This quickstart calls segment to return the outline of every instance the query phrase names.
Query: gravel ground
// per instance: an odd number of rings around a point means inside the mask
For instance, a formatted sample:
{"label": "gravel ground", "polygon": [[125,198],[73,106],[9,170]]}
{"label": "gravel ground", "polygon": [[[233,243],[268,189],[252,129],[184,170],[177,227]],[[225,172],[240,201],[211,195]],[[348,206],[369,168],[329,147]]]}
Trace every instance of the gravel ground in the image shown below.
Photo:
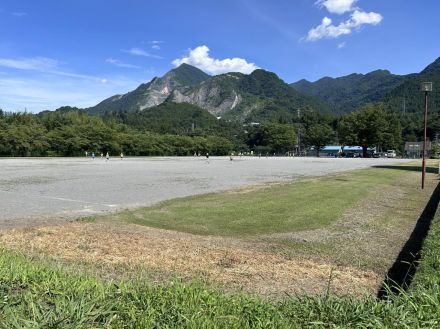
{"label": "gravel ground", "polygon": [[113,157],[108,161],[102,159],[70,158],[8,158],[0,159],[0,228],[4,228],[41,223],[57,218],[71,218],[75,216],[82,216],[150,204],[173,198],[224,190],[257,183],[284,181],[306,176],[319,176],[377,165],[396,164],[407,161],[394,159],[290,158],[281,157],[263,158],[237,158],[232,162],[227,157],[211,157],[209,163],[205,158],[181,157],[158,157],[156,158],[125,158],[121,160]]}

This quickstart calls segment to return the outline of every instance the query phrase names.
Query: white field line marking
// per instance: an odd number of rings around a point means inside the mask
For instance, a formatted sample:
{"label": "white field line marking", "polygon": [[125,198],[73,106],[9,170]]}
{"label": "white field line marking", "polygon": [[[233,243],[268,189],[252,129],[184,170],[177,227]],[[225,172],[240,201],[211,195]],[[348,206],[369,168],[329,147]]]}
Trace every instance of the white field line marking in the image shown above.
{"label": "white field line marking", "polygon": [[20,195],[21,197],[25,196],[23,197],[37,198],[54,200],[71,202],[80,203],[90,204],[95,205],[104,206],[112,208],[119,206],[114,204],[109,204],[93,202],[86,201],[73,199],[49,196],[44,196],[32,195],[15,192],[0,190],[0,192],[11,194]]}

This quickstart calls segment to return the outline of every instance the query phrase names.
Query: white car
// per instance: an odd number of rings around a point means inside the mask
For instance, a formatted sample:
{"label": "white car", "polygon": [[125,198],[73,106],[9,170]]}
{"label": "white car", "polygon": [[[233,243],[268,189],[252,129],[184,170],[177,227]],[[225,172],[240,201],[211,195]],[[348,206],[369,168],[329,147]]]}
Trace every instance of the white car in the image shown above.
{"label": "white car", "polygon": [[396,153],[395,150],[387,150],[386,157],[389,158],[394,158],[396,157]]}

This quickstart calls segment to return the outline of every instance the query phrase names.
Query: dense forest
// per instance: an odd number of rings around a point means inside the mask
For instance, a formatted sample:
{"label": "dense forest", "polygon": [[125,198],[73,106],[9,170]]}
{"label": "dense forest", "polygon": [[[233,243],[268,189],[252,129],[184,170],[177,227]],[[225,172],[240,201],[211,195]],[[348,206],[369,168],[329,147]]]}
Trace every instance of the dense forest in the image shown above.
{"label": "dense forest", "polygon": [[[108,112],[101,116],[94,116],[78,108],[64,107],[54,111],[46,111],[38,114],[26,113],[9,113],[0,111],[0,156],[81,156],[88,152],[118,154],[122,152],[127,155],[192,155],[196,153],[218,155],[225,155],[230,153],[249,152],[256,154],[284,154],[312,148],[319,149],[328,144],[375,146],[382,150],[391,149],[402,151],[404,141],[420,140],[422,133],[422,115],[413,113],[397,114],[386,109],[386,104],[370,105],[350,114],[341,116],[313,111],[298,112],[298,116],[260,124],[243,124],[216,118],[207,111],[196,106],[183,103],[179,104],[167,102],[149,110],[134,112]],[[438,113],[432,113],[429,120],[428,134],[431,140],[435,140],[440,129],[440,118]]]}
{"label": "dense forest", "polygon": [[122,152],[128,155],[189,155],[195,152],[209,152],[215,154],[226,154],[235,147],[230,140],[219,136],[192,136],[165,134],[137,130],[127,125],[110,120],[105,121],[100,117],[96,117],[76,109],[71,108],[42,113],[37,115],[28,113],[0,113],[0,155],[5,156],[78,156],[83,155],[87,152],[118,154]]}

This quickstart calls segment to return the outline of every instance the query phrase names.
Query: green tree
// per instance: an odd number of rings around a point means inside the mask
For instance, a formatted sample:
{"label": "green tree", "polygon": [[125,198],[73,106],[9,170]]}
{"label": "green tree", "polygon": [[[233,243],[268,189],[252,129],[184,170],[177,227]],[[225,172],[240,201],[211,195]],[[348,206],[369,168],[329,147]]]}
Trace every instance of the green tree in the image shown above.
{"label": "green tree", "polygon": [[440,144],[438,143],[432,143],[432,146],[431,150],[432,154],[435,158],[439,158],[440,154]]}
{"label": "green tree", "polygon": [[293,125],[281,124],[269,124],[262,128],[261,145],[270,147],[273,153],[282,154],[294,148],[296,143],[296,137],[295,130]]}
{"label": "green tree", "polygon": [[331,127],[326,124],[316,123],[311,125],[310,125],[306,131],[305,137],[304,137],[306,145],[314,147],[317,153],[318,158],[319,157],[319,153],[322,148],[326,145],[334,140],[334,133]]}
{"label": "green tree", "polygon": [[384,145],[390,134],[396,135],[396,140],[399,135],[398,127],[393,128],[389,121],[390,117],[386,111],[383,104],[375,104],[354,112],[340,120],[338,127],[338,131],[340,140],[344,145],[358,145],[362,147],[363,151],[363,157],[367,156],[367,151],[368,147]]}

